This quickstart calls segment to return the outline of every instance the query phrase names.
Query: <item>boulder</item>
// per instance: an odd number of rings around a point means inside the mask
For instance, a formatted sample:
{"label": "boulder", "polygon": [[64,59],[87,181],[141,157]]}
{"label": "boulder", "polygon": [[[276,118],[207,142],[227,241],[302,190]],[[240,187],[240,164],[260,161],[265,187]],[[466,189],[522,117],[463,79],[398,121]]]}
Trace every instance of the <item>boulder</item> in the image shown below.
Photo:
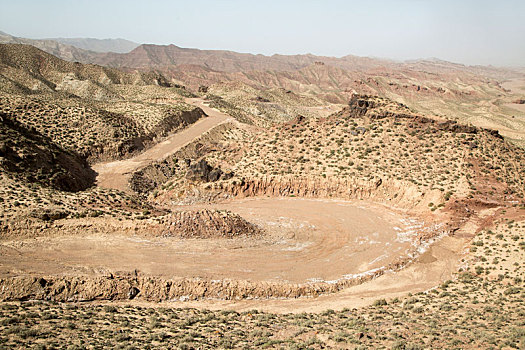
{"label": "boulder", "polygon": [[220,180],[225,180],[229,179],[234,175],[231,173],[225,173],[219,168],[215,168],[208,164],[205,159],[201,159],[200,161],[193,163],[189,160],[186,160],[186,164],[188,165],[188,170],[186,174],[186,178],[193,181],[214,182]]}

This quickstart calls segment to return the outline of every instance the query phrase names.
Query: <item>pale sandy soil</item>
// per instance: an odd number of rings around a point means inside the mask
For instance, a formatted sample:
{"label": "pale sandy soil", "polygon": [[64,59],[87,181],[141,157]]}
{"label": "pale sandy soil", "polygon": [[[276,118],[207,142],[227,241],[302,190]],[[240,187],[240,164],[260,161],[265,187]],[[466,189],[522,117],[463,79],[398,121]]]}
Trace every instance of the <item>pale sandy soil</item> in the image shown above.
{"label": "pale sandy soil", "polygon": [[34,274],[61,274],[80,273],[95,274],[107,272],[131,272],[136,269],[145,274],[169,278],[176,277],[199,277],[209,279],[230,279],[300,283],[312,281],[333,281],[382,267],[414,252],[415,237],[418,232],[425,229],[424,224],[407,216],[370,203],[326,200],[275,198],[235,200],[226,204],[217,204],[212,207],[233,211],[266,230],[266,235],[260,238],[214,239],[146,238],[139,236],[93,236],[83,237],[67,236],[30,239],[24,241],[4,242],[2,256],[0,260],[0,275],[7,276],[13,273]]}
{"label": "pale sandy soil", "polygon": [[[168,277],[200,277],[208,279],[235,279],[256,281],[305,282],[322,280],[331,281],[378,268],[414,251],[414,235],[424,229],[421,222],[379,205],[361,201],[347,201],[279,198],[257,198],[212,205],[212,207],[236,211],[268,232],[264,238],[213,239],[146,238],[139,236],[122,236],[48,237],[18,241],[4,241],[1,245],[0,276],[27,275],[94,275],[129,272],[139,270],[142,274]],[[314,298],[224,301],[214,300],[160,303],[155,305],[162,306],[244,310],[257,309],[274,312],[309,312],[367,305],[379,298],[391,298],[429,289],[450,278],[457,271],[466,238],[445,236],[426,248],[413,264],[400,271],[388,273],[369,282],[335,293]],[[135,304],[152,305],[135,300]]]}
{"label": "pale sandy soil", "polygon": [[[370,305],[376,300],[383,298],[392,298],[404,296],[408,293],[415,293],[428,290],[451,278],[458,269],[466,240],[462,238],[445,237],[430,247],[428,251],[420,257],[417,261],[401,271],[389,273],[365,283],[347,288],[337,293],[324,295],[314,298],[306,298],[282,300],[249,300],[231,301],[213,300],[160,303],[159,306],[180,307],[192,307],[215,310],[230,309],[241,312],[256,309],[267,312],[284,313],[321,312],[328,309],[339,310],[346,308],[356,308]],[[140,303],[144,305],[152,306],[152,303]]]}
{"label": "pale sandy soil", "polygon": [[525,114],[525,104],[507,103],[502,105],[513,109],[517,111],[523,113],[521,114]]}
{"label": "pale sandy soil", "polygon": [[305,109],[311,112],[315,113],[321,117],[328,117],[328,116],[341,110],[344,106],[345,105],[341,105],[331,104],[332,105],[313,107],[302,107]]}
{"label": "pale sandy soil", "polygon": [[203,110],[209,117],[203,118],[185,129],[168,137],[163,141],[143,152],[135,157],[124,160],[101,163],[94,165],[93,169],[98,173],[97,178],[97,185],[106,188],[113,188],[125,191],[129,191],[128,182],[130,174],[154,161],[167,157],[206,132],[223,123],[233,120],[230,116],[220,112],[207,106],[203,100],[195,98],[188,98],[184,102],[199,107]]}
{"label": "pale sandy soil", "polygon": [[506,89],[511,90],[512,93],[516,93],[516,94],[520,93],[525,94],[525,79],[514,79],[508,81],[501,84],[502,87]]}

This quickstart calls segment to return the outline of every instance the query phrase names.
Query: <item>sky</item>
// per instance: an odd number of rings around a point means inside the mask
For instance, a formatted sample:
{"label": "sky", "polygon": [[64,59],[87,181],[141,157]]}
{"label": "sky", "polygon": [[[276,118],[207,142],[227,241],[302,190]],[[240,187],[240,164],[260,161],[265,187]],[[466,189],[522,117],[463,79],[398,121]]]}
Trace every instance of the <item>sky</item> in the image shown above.
{"label": "sky", "polygon": [[0,0],[0,30],[12,35],[36,39],[58,37],[123,38],[140,43],[173,44],[178,46],[205,49],[221,49],[259,54],[312,54],[338,57],[350,54],[399,60],[426,58],[437,58],[470,65],[525,66],[525,0],[389,0],[256,0],[142,0]]}

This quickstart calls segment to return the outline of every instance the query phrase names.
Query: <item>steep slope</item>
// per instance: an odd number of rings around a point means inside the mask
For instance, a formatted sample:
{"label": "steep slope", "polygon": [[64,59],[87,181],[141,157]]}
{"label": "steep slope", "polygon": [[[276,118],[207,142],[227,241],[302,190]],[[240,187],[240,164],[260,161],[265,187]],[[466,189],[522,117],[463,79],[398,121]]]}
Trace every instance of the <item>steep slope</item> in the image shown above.
{"label": "steep slope", "polygon": [[[188,48],[182,48],[175,45],[168,45],[138,44],[121,39],[60,38],[50,39],[30,39],[15,37],[0,31],[0,43],[15,43],[32,45],[65,60],[87,63],[96,63],[116,67],[140,68],[155,69],[160,68],[165,69],[169,66],[182,65],[198,65],[212,70],[226,72],[269,71],[287,71],[300,69],[316,63],[325,64],[355,72],[367,72],[371,73],[394,69],[424,71],[430,72],[435,74],[455,72],[468,73],[488,77],[495,79],[510,78],[517,74],[523,74],[519,68],[513,69],[508,69],[486,66],[468,66],[436,59],[426,59],[402,62],[396,62],[392,60],[348,55],[341,57],[318,56],[310,54],[286,55],[275,54],[271,56],[256,54],[239,53],[225,50],[204,50]],[[116,46],[126,46],[121,51],[127,50],[131,52],[107,51]]]}
{"label": "steep slope", "polygon": [[64,91],[82,97],[88,97],[98,99],[113,98],[117,96],[108,86],[112,84],[123,84],[146,85],[150,84],[167,85],[163,77],[157,74],[136,72],[132,73],[126,73],[113,69],[92,65],[86,65],[65,61],[29,45],[13,44],[0,44],[0,74],[7,80],[19,86],[23,86],[29,90],[38,91]]}
{"label": "steep slope", "polygon": [[[181,87],[170,88],[158,83],[157,74],[125,72],[98,66],[67,62],[28,45],[7,44],[0,46],[0,114],[2,118],[0,134],[1,141],[0,150],[1,169],[0,174],[0,235],[17,232],[24,234],[37,234],[45,228],[41,222],[74,217],[78,218],[103,216],[142,217],[146,211],[157,212],[150,206],[120,192],[93,188],[96,173],[87,164],[101,160],[126,158],[160,141],[169,133],[183,128],[205,116],[202,110],[183,103],[184,97],[190,94]],[[31,229],[27,226],[33,221],[37,222]]]}
{"label": "steep slope", "polygon": [[0,113],[0,170],[17,178],[24,182],[37,183],[60,190],[69,191],[79,191],[90,187],[94,182],[95,174],[81,157],[76,154],[68,152],[53,144],[51,140],[41,135],[35,130],[28,129],[5,114]]}
{"label": "steep slope", "polygon": [[16,37],[6,33],[0,32],[0,43],[5,44],[18,44],[31,45],[62,59],[70,61],[89,62],[93,60],[97,53],[84,50],[68,45],[62,44],[52,40],[45,40],[31,39]]}
{"label": "steep slope", "polygon": [[[310,119],[299,117],[292,121],[257,131],[231,131],[226,138],[219,138],[209,146],[193,154],[197,158],[205,157],[212,166],[236,174],[232,179],[215,181],[202,186],[202,198],[207,199],[207,192],[237,196],[271,195],[356,198],[377,198],[409,207],[435,211],[444,208],[454,211],[454,203],[466,201],[463,205],[480,206],[523,201],[525,184],[523,174],[525,167],[525,154],[523,150],[503,140],[497,131],[483,129],[447,120],[420,116],[403,105],[381,98],[355,95],[345,109],[326,118]],[[159,171],[143,169],[141,183],[157,183],[157,189],[169,189],[155,194],[162,200],[185,200],[180,188],[188,188],[187,196],[194,197],[194,184],[184,176],[185,166],[180,166],[184,152],[163,163],[153,164]],[[165,186],[155,178],[145,179],[160,173],[169,186]]]}

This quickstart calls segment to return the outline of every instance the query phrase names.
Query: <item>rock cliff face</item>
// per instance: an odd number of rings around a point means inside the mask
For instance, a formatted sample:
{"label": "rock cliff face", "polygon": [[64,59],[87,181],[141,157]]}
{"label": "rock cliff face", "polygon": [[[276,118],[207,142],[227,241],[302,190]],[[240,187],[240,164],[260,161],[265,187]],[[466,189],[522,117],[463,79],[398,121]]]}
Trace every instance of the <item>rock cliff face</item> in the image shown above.
{"label": "rock cliff face", "polygon": [[186,174],[186,178],[193,181],[214,182],[220,180],[227,180],[233,177],[233,173],[229,172],[225,173],[221,169],[216,167],[212,167],[204,158],[196,162],[191,162],[191,160],[186,160],[189,168]]}
{"label": "rock cliff face", "polygon": [[372,181],[346,180],[335,179],[305,178],[279,177],[265,177],[263,178],[228,182],[217,186],[226,192],[234,196],[245,197],[270,195],[271,196],[322,197],[327,198],[331,197],[352,198],[362,199],[371,197],[376,190],[381,186],[383,180],[379,179]]}
{"label": "rock cliff face", "polygon": [[185,197],[188,202],[211,201],[224,199],[225,197],[234,197],[239,198],[260,196],[322,198],[334,198],[351,200],[358,199],[371,199],[397,206],[418,211],[420,209],[424,212],[428,211],[428,203],[442,200],[442,193],[438,190],[430,190],[426,192],[419,191],[416,186],[410,183],[393,179],[384,180],[380,178],[369,181],[354,179],[346,179],[314,177],[306,177],[300,178],[292,176],[267,176],[259,178],[244,179],[234,178],[230,180],[204,184],[199,187],[193,187],[187,192]]}
{"label": "rock cliff face", "polygon": [[262,231],[256,226],[250,223],[237,214],[222,210],[213,210],[203,209],[201,210],[176,212],[168,216],[163,236],[179,236],[185,238],[233,238],[241,235],[250,236],[262,235]]}
{"label": "rock cliff face", "polygon": [[426,127],[431,126],[438,131],[443,131],[455,133],[464,133],[469,134],[486,133],[501,139],[504,139],[497,130],[488,129],[462,124],[452,120],[438,120],[420,116],[413,113],[406,105],[395,103],[387,99],[378,97],[363,95],[353,95],[349,102],[348,106],[335,115],[338,116],[350,116],[356,118],[367,117],[373,120],[386,118],[407,119],[412,119],[411,127]]}
{"label": "rock cliff face", "polygon": [[[233,127],[229,122],[218,126],[201,136],[181,149],[171,156],[163,160],[152,163],[144,168],[133,173],[129,181],[129,185],[132,190],[139,194],[146,194],[170,180],[176,173],[183,172],[190,178],[200,181],[215,181],[221,179],[228,179],[232,177],[231,173],[218,168],[211,167],[202,157],[211,150],[215,149],[217,143],[221,141],[228,130]],[[193,169],[189,168],[193,165]]]}

